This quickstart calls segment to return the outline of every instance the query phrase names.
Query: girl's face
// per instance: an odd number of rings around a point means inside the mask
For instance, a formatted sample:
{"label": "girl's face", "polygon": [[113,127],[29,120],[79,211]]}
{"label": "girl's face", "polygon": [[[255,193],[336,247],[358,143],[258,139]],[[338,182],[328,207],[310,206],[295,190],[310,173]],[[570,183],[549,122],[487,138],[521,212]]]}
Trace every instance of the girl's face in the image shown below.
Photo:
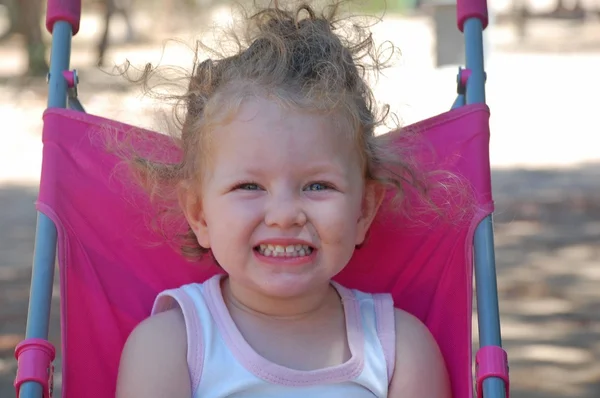
{"label": "girl's face", "polygon": [[332,277],[342,270],[349,261],[357,244],[362,243],[383,196],[373,184],[365,184],[358,154],[349,135],[335,131],[333,117],[319,116],[281,108],[276,102],[257,98],[246,102],[231,122],[211,132],[210,143],[211,162],[203,177],[200,201],[184,200],[184,210],[201,246],[211,249],[216,260],[229,275],[231,281],[271,297],[293,297],[327,285]]}

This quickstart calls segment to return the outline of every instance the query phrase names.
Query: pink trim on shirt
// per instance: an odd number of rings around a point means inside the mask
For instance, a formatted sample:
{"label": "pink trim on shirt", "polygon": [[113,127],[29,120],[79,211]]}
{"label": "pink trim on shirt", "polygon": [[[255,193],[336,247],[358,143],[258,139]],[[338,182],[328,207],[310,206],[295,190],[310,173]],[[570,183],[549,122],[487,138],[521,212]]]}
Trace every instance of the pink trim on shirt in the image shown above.
{"label": "pink trim on shirt", "polygon": [[377,328],[377,335],[382,345],[384,356],[386,362],[388,375],[388,383],[390,382],[395,368],[396,337],[395,324],[395,312],[393,298],[388,294],[374,294],[373,298],[375,306],[375,312]]}
{"label": "pink trim on shirt", "polygon": [[[204,349],[201,326],[199,322],[200,318],[193,300],[186,291],[182,288],[180,289],[167,291],[159,295],[156,300],[152,313],[162,312],[170,309],[175,308],[175,302],[178,304],[182,311],[185,320],[187,337],[187,361],[189,370],[192,393],[193,395],[197,390],[200,382],[203,369],[204,353]],[[194,288],[199,289],[195,285]]]}
{"label": "pink trim on shirt", "polygon": [[205,300],[215,320],[217,326],[224,340],[239,363],[256,376],[268,382],[289,386],[305,386],[341,382],[354,379],[362,372],[364,365],[364,334],[359,305],[353,293],[349,290],[337,284],[333,284],[342,300],[345,314],[348,344],[351,352],[351,358],[343,364],[322,369],[307,371],[292,369],[274,363],[261,356],[248,344],[235,324],[224,302],[220,284],[222,276],[216,276],[207,281],[203,292]]}

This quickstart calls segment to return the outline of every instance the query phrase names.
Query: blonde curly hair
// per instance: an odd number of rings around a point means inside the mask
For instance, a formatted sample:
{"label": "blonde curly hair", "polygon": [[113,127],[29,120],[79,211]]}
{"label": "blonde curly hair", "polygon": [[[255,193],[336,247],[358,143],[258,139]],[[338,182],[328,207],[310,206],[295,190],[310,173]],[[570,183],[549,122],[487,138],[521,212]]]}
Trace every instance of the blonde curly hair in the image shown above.
{"label": "blonde curly hair", "polygon": [[[361,158],[365,180],[375,182],[395,191],[395,199],[402,200],[408,185],[424,193],[426,186],[413,167],[408,148],[393,147],[385,136],[376,136],[375,129],[388,117],[389,109],[386,105],[379,109],[367,81],[369,73],[377,72],[387,65],[396,50],[391,43],[377,47],[369,30],[350,18],[339,17],[341,1],[332,3],[319,14],[306,2],[287,9],[276,1],[270,5],[245,16],[242,34],[232,32],[229,36],[236,48],[230,55],[198,60],[199,49],[208,49],[205,45],[197,47],[192,73],[188,77],[187,91],[181,95],[171,95],[180,118],[176,118],[179,123],[174,141],[181,152],[180,160],[173,163],[158,162],[147,156],[134,156],[133,163],[137,174],[155,202],[162,203],[161,216],[174,215],[181,218],[181,213],[176,196],[178,186],[185,182],[198,182],[209,156],[206,139],[216,124],[225,123],[249,96],[265,96],[278,101],[284,106],[310,111],[333,113],[343,129],[351,134]],[[180,234],[178,245],[185,256],[195,260],[209,251],[199,245],[193,232],[188,224],[186,233]],[[136,80],[146,85],[159,70],[148,63],[141,77]]]}

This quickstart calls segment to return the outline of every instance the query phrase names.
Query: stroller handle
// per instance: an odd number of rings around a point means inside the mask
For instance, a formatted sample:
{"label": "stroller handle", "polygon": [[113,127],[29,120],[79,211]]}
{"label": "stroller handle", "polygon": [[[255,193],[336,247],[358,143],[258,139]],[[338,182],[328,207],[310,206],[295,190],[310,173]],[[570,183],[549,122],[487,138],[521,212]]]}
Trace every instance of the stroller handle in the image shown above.
{"label": "stroller handle", "polygon": [[55,22],[62,21],[69,23],[71,26],[73,36],[79,31],[81,14],[81,0],[48,0],[47,6],[46,23],[46,29],[52,34]]}
{"label": "stroller handle", "polygon": [[[48,0],[46,20],[46,27],[49,32],[52,33],[54,25],[57,21],[64,21],[69,23],[72,28],[72,34],[74,35],[79,31],[81,12],[81,0]],[[462,33],[464,30],[464,25],[467,20],[471,18],[476,18],[480,20],[484,30],[488,24],[488,13],[487,0],[456,0],[457,4],[457,20],[458,28]]]}
{"label": "stroller handle", "polygon": [[485,29],[489,23],[488,14],[487,0],[456,0],[457,12],[457,21],[458,29],[462,32],[464,32],[464,27],[465,23],[468,19],[475,18],[479,19],[482,25],[482,29]]}

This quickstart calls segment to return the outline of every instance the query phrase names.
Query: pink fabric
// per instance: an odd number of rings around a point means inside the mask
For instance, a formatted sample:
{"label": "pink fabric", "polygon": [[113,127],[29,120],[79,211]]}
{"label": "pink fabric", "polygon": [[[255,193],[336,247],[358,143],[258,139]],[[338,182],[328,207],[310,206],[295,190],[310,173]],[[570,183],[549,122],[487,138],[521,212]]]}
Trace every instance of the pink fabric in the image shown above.
{"label": "pink fabric", "polygon": [[[201,264],[188,262],[169,246],[155,244],[160,238],[147,228],[149,206],[144,195],[121,180],[123,168],[116,157],[105,151],[104,138],[108,135],[146,147],[138,138],[149,135],[165,150],[163,155],[172,159],[178,156],[165,137],[102,118],[67,110],[53,109],[44,114],[44,158],[38,208],[56,223],[59,235],[58,248],[61,278],[61,310],[63,333],[63,397],[113,397],[120,353],[127,336],[136,324],[149,315],[156,295],[163,290],[205,280],[220,271],[208,259]],[[473,206],[461,205],[446,211],[452,222],[436,221],[432,214],[409,220],[390,210],[388,204],[381,210],[365,245],[357,251],[350,264],[335,280],[343,285],[372,293],[391,292],[397,306],[410,312],[426,323],[439,343],[450,371],[454,397],[472,397],[471,350],[472,240],[475,227],[481,219],[492,211],[488,150],[489,131],[487,106],[469,105],[408,127],[421,138],[415,152],[425,170],[443,168],[466,178],[475,193]],[[396,143],[403,146],[403,138],[399,135]]]}

